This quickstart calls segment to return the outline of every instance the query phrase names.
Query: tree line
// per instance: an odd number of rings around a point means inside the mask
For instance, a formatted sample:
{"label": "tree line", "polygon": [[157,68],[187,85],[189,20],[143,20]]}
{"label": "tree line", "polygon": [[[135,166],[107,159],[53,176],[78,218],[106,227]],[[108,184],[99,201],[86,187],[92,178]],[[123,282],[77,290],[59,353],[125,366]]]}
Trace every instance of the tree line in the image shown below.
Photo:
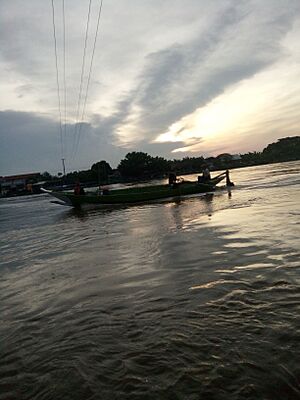
{"label": "tree line", "polygon": [[[300,159],[300,136],[282,138],[274,143],[269,144],[262,152],[250,152],[245,154],[233,155],[227,153],[221,154],[216,157],[203,158],[203,156],[195,157],[186,157],[179,159],[168,160],[162,157],[155,157],[143,152],[129,152],[120,162],[118,166],[115,170],[104,160],[94,163],[89,170],[74,171],[67,174],[64,178],[65,182],[69,183],[73,183],[77,181],[83,182],[93,182],[99,184],[104,184],[136,180],[142,180],[160,178],[172,171],[178,174],[198,173],[207,165],[211,170],[216,170],[241,167],[287,161],[292,161]],[[50,175],[47,171],[41,175],[46,180],[54,180],[58,178]]]}

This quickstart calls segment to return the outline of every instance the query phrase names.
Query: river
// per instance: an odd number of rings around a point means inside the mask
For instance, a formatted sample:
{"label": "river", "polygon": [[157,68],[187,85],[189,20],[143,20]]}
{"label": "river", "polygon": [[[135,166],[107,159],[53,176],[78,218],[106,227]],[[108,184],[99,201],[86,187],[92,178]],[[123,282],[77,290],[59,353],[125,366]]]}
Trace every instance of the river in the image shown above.
{"label": "river", "polygon": [[193,196],[180,200],[102,210],[98,208],[79,211],[51,203],[49,195],[27,196],[0,200],[1,267],[0,272],[0,400],[170,399],[205,400],[260,399],[300,399],[300,267],[299,263],[300,233],[300,161],[232,170],[231,178],[237,185],[229,192],[224,189],[208,195]]}

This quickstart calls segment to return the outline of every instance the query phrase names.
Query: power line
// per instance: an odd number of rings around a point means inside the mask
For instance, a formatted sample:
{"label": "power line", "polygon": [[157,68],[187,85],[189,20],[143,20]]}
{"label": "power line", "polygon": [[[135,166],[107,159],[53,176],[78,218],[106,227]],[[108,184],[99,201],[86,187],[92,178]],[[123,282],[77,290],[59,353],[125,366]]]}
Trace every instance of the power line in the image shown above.
{"label": "power line", "polygon": [[82,94],[83,81],[85,66],[86,51],[87,45],[89,26],[90,16],[91,6],[92,0],[90,0],[89,3],[88,13],[87,20],[85,37],[84,46],[83,56],[81,72],[80,86],[78,100],[76,116],[75,124],[74,129],[74,144],[73,155],[75,158],[76,148],[76,141],[78,132],[77,131],[77,124],[79,120],[80,109]]}
{"label": "power line", "polygon": [[63,74],[64,94],[64,139],[65,151],[67,154],[67,100],[66,79],[66,34],[65,13],[65,2],[66,1],[62,0],[62,5],[63,25]]}
{"label": "power line", "polygon": [[55,53],[56,74],[57,86],[57,92],[59,109],[60,123],[60,134],[61,154],[61,158],[65,157],[64,156],[63,136],[62,129],[62,120],[61,105],[60,92],[59,79],[58,66],[57,47],[56,33],[55,20],[55,15],[54,0],[51,0],[52,6],[53,26],[54,43]]}
{"label": "power line", "polygon": [[87,101],[88,94],[90,81],[91,76],[94,57],[96,46],[97,39],[98,35],[99,25],[102,12],[103,0],[100,1],[100,6],[99,10],[98,15],[96,30],[94,40],[92,55],[91,60],[88,77],[84,102],[79,128],[77,144],[75,153],[75,155],[79,146],[80,137],[82,128],[82,124],[84,119]]}

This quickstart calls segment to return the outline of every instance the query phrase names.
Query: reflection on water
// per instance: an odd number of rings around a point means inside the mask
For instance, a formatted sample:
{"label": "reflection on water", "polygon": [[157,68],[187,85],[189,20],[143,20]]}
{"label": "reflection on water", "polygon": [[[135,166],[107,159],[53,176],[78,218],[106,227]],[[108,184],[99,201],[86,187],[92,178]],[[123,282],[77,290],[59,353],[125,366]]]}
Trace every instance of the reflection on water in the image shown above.
{"label": "reflection on water", "polygon": [[107,209],[72,210],[52,204],[45,195],[0,201],[1,263],[0,300],[1,324],[0,399],[168,399],[300,399],[299,364],[300,349],[299,310],[299,173],[300,162],[240,169],[231,172],[236,185],[230,192],[225,189],[206,195],[189,197],[181,200]]}

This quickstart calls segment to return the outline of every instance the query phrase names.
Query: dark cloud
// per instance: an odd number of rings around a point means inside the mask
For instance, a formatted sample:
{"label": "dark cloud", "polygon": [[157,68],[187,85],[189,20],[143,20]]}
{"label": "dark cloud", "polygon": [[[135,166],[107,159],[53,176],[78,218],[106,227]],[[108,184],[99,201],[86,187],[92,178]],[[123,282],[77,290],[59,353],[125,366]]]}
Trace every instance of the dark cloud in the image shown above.
{"label": "dark cloud", "polygon": [[[60,130],[57,122],[48,117],[29,113],[10,111],[2,111],[0,114],[0,175],[5,175],[19,172],[34,171],[42,171],[47,170],[53,173],[57,173],[61,168]],[[108,133],[99,128],[88,124],[83,126],[80,137],[79,148],[74,159],[68,156],[66,161],[68,169],[80,169],[89,168],[92,162],[104,158],[114,165],[118,163],[121,157],[125,152],[120,150],[111,144],[112,139],[108,137]],[[67,125],[67,139],[63,141],[66,144],[67,152],[71,155],[74,145],[74,125]]]}
{"label": "dark cloud", "polygon": [[[58,123],[47,116],[37,115],[30,113],[10,111],[0,112],[0,175],[5,175],[17,173],[35,171],[39,172],[48,171],[55,174],[61,170],[60,133]],[[87,169],[95,162],[105,158],[115,168],[121,159],[130,151],[143,151],[155,156],[161,156],[168,159],[173,158],[172,150],[183,143],[167,143],[163,144],[144,142],[139,142],[137,146],[133,145],[129,148],[120,148],[112,145],[113,139],[110,135],[111,128],[118,121],[113,119],[106,119],[95,117],[93,126],[89,124],[84,124],[81,131],[79,144],[75,157],[73,156],[77,141],[74,135],[75,129],[74,125],[67,125],[67,132],[66,149],[70,156],[66,158],[67,170]]]}
{"label": "dark cloud", "polygon": [[59,152],[57,136],[57,124],[46,118],[27,113],[20,113],[12,111],[2,112],[0,114],[0,145],[1,175],[18,172],[40,171],[42,169],[52,169],[59,156]]}

